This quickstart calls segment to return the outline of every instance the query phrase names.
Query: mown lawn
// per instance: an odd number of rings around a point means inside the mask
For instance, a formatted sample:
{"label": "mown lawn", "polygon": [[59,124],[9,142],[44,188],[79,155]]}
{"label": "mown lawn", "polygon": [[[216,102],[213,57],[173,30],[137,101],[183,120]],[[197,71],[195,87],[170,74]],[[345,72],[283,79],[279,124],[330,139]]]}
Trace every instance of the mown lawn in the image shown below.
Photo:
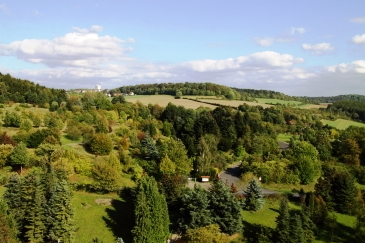
{"label": "mown lawn", "polygon": [[[244,211],[242,213],[244,220],[245,227],[249,227],[253,225],[258,224],[275,229],[276,223],[275,221],[278,214],[279,207],[280,203],[280,199],[270,199],[266,198],[264,208],[256,212],[252,212]],[[345,215],[337,213],[333,213],[336,217],[337,223],[337,227],[334,231],[333,236],[333,242],[353,242],[354,229],[353,228],[357,219],[353,216]],[[319,231],[317,232],[317,238],[314,242],[320,243],[329,242],[331,236],[329,232]],[[293,203],[289,203],[290,210],[300,210],[300,206]]]}
{"label": "mown lawn", "polygon": [[323,119],[320,121],[324,124],[322,125],[327,125],[341,130],[345,130],[346,129],[350,126],[354,126],[365,127],[365,124],[363,123],[356,122],[348,120],[340,119],[336,119],[338,120],[332,121]]}
{"label": "mown lawn", "polygon": [[279,141],[286,142],[290,142],[290,140],[292,137],[293,136],[289,134],[285,134],[281,133],[277,136],[276,140]]}
{"label": "mown lawn", "polygon": [[[103,195],[83,192],[74,192],[74,198],[73,203],[75,210],[75,217],[76,227],[75,242],[82,243],[90,243],[93,239],[98,238],[104,242],[115,242],[116,237],[122,237],[126,243],[131,241],[131,234],[130,232],[134,223],[133,212],[133,208],[130,200],[125,200],[114,194]],[[96,200],[104,200],[105,203],[97,204]],[[108,203],[110,201],[110,205],[103,205]]]}

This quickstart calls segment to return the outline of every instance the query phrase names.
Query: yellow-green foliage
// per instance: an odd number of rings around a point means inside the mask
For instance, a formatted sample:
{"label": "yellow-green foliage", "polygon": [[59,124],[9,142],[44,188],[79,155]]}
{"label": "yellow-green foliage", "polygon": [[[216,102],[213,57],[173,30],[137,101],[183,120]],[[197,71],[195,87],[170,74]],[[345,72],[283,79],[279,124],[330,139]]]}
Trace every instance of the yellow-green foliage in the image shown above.
{"label": "yellow-green foliage", "polygon": [[217,224],[214,224],[210,225],[206,225],[208,226],[193,229],[189,229],[185,235],[183,237],[186,241],[188,243],[224,243],[229,242],[228,237],[227,235],[221,233],[219,226]]}
{"label": "yellow-green foliage", "polygon": [[1,144],[0,147],[0,168],[1,168],[6,165],[5,164],[9,157],[12,152],[13,148],[13,146],[8,144]]}
{"label": "yellow-green foliage", "polygon": [[171,161],[167,155],[165,155],[162,159],[160,163],[159,167],[161,174],[171,174],[175,173],[176,165]]}

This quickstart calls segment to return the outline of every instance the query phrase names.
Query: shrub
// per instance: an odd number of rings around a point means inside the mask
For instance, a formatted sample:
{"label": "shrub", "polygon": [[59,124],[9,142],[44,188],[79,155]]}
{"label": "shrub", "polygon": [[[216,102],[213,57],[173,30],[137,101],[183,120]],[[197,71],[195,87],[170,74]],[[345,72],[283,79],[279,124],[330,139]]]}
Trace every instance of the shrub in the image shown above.
{"label": "shrub", "polygon": [[109,155],[113,148],[113,144],[112,140],[107,134],[101,133],[96,133],[92,138],[90,142],[90,151],[96,155]]}

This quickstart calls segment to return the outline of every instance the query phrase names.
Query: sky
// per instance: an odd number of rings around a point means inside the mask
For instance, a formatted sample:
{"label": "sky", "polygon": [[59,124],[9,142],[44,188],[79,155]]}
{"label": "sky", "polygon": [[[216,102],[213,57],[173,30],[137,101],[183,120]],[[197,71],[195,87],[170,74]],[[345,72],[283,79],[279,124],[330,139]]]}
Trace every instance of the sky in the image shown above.
{"label": "sky", "polygon": [[88,0],[59,1],[39,0],[26,1],[14,0],[0,0],[0,72],[31,81],[49,87],[68,89],[79,88],[92,88],[100,84],[103,90],[129,85],[153,83],[200,82],[210,82],[238,88],[261,89],[278,91],[289,95],[306,96],[329,96],[343,94],[365,94],[365,1],[361,0],[297,0],[250,0],[133,0],[104,1]]}

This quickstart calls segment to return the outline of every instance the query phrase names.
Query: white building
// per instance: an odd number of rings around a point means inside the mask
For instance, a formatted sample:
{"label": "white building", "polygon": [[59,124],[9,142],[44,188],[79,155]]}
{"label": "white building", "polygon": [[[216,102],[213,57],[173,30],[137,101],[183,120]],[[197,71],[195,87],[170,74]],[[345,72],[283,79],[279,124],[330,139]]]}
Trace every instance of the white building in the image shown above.
{"label": "white building", "polygon": [[96,85],[95,87],[95,91],[100,92],[101,90],[101,85]]}

